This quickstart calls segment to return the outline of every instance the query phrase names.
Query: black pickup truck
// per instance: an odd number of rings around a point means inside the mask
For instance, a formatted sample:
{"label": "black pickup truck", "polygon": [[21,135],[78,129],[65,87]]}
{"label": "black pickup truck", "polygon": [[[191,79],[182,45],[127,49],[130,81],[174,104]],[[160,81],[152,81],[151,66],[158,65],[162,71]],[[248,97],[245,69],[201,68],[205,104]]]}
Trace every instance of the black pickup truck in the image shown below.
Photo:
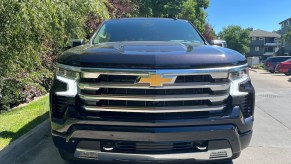
{"label": "black pickup truck", "polygon": [[53,140],[63,159],[69,161],[93,161],[112,162],[116,161],[129,163],[138,162],[213,161],[230,160],[238,157],[243,149],[247,147],[251,139],[254,116],[254,96],[255,92],[248,74],[247,62],[244,56],[237,52],[226,48],[209,45],[192,24],[185,20],[160,18],[124,18],[105,21],[93,36],[89,43],[85,44],[78,40],[74,41],[71,48],[58,57],[55,78],[50,93],[50,114]]}

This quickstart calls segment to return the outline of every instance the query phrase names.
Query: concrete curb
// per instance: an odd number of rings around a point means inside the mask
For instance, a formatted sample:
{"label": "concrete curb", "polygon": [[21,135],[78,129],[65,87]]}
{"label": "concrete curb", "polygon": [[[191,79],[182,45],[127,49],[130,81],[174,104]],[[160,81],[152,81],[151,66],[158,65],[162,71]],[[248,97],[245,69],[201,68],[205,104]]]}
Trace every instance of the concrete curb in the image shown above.
{"label": "concrete curb", "polygon": [[14,141],[5,148],[4,149],[0,151],[0,158],[1,164],[7,164],[14,163],[17,158],[18,157],[19,157],[39,143],[43,138],[47,137],[50,133],[50,124],[49,119],[45,120],[45,121],[34,128],[27,133],[22,136]]}

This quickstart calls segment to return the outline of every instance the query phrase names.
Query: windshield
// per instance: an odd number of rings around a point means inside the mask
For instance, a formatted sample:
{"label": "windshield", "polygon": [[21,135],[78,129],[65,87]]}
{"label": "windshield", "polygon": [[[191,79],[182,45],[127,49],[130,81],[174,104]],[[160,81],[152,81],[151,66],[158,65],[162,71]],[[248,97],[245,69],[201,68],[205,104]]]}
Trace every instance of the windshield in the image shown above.
{"label": "windshield", "polygon": [[200,44],[204,44],[203,40],[192,25],[189,22],[180,20],[167,20],[155,19],[134,19],[130,20],[114,20],[105,22],[102,26],[93,40],[93,44],[96,44],[106,42],[112,42],[133,41],[169,41],[188,42]]}

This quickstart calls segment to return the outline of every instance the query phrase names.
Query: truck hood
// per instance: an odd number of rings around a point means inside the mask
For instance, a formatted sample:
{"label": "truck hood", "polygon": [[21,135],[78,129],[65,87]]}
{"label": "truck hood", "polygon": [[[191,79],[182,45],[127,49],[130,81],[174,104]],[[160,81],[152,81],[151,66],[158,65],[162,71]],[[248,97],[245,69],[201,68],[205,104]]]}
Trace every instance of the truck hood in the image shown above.
{"label": "truck hood", "polygon": [[225,48],[207,45],[200,45],[187,43],[171,42],[111,42],[109,43],[104,43],[93,45],[88,44],[72,48],[66,51],[61,55],[58,58],[57,62],[61,64],[73,66],[84,67],[107,68],[136,68],[159,69],[183,69],[204,68],[217,67],[241,65],[246,63],[245,57],[238,52]]}

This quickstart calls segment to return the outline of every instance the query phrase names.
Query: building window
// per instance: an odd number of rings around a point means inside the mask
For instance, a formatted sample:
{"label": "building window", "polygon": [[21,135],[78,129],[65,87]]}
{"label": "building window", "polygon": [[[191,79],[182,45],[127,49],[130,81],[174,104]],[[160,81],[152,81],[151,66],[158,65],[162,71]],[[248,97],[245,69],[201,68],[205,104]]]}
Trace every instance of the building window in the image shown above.
{"label": "building window", "polygon": [[286,26],[289,26],[289,19],[286,23]]}
{"label": "building window", "polygon": [[259,40],[264,40],[264,38],[260,37]]}
{"label": "building window", "polygon": [[282,28],[284,28],[284,23],[280,24],[282,25]]}
{"label": "building window", "polygon": [[282,47],[285,47],[285,39],[283,39],[282,42]]}
{"label": "building window", "polygon": [[252,37],[252,40],[256,40],[256,37]]}
{"label": "building window", "polygon": [[255,51],[259,51],[259,47],[255,47]]}

